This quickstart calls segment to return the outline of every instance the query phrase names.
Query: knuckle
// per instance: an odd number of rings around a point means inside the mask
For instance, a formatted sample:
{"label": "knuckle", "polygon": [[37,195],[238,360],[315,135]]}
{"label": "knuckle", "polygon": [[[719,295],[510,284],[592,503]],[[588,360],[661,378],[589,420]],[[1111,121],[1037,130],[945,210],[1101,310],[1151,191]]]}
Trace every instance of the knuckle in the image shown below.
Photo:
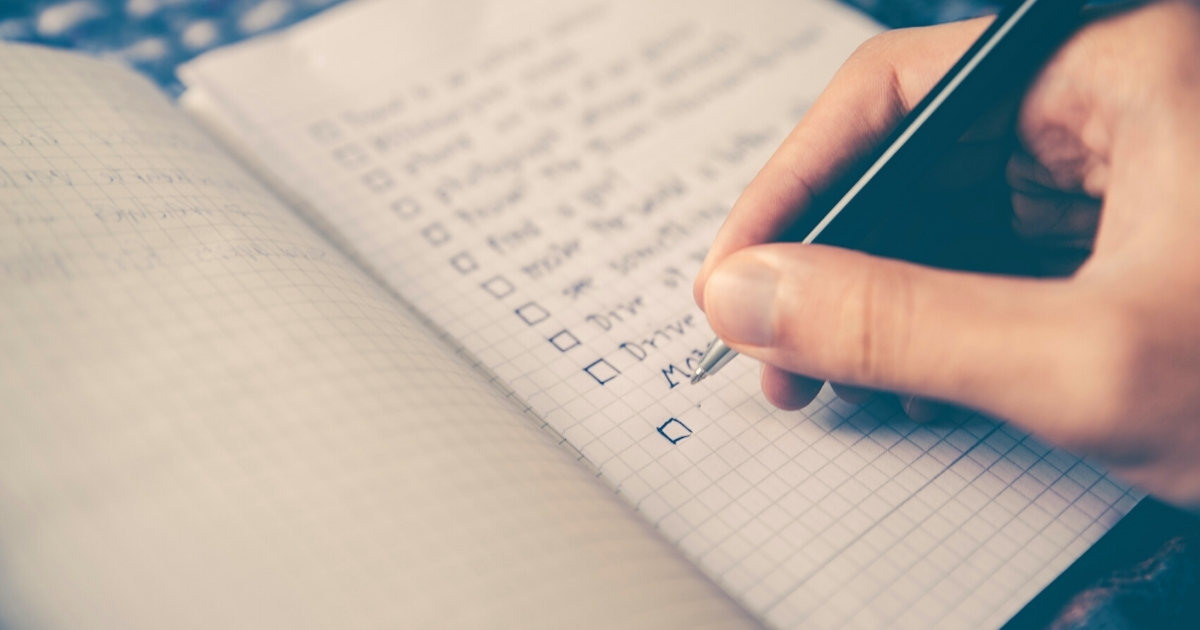
{"label": "knuckle", "polygon": [[845,71],[859,78],[860,83],[866,85],[886,85],[890,86],[896,82],[896,70],[893,64],[895,50],[900,44],[901,35],[894,31],[887,31],[871,38],[859,45],[846,62],[844,66]]}
{"label": "knuckle", "polygon": [[903,50],[908,46],[911,34],[902,28],[876,35],[859,46],[842,68],[848,80],[860,90],[871,95],[868,100],[876,116],[880,116],[890,121],[887,127],[904,116],[912,107],[905,85],[914,82]]}
{"label": "knuckle", "polygon": [[898,386],[898,372],[909,345],[911,326],[914,316],[913,287],[905,274],[874,266],[866,270],[847,287],[844,316],[842,320],[840,347],[856,359],[848,363],[848,373],[844,378],[855,384],[886,388]]}
{"label": "knuckle", "polygon": [[886,64],[894,52],[896,47],[904,42],[908,37],[911,31],[904,29],[892,29],[878,34],[868,39],[858,46],[850,58],[859,62],[864,62],[872,64]]}

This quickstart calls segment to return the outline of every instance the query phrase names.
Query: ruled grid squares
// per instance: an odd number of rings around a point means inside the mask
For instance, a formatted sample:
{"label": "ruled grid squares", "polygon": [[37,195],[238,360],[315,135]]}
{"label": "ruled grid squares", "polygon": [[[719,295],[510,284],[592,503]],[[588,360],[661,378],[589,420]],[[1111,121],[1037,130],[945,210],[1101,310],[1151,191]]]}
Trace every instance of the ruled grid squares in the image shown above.
{"label": "ruled grid squares", "polygon": [[[593,623],[600,627],[751,627],[741,612],[634,521],[621,505],[532,428],[471,370],[459,363],[395,302],[202,138],[148,83],[123,70],[59,52],[5,46],[0,59],[0,441],[0,554],[6,559],[0,610],[12,627],[325,627],[540,622],[547,628]],[[87,180],[101,171],[169,169],[198,181],[232,183],[230,191],[187,183],[94,184]],[[96,212],[156,207],[132,223],[107,224]],[[70,187],[15,179],[34,171],[71,179]],[[193,199],[188,215],[146,204]],[[255,211],[249,224],[219,213],[233,205]],[[18,141],[34,131],[55,138],[46,148]],[[603,580],[614,569],[633,569],[622,585]],[[275,245],[311,255],[271,256]],[[62,264],[47,271],[34,254]],[[250,240],[268,249],[235,249]]]}
{"label": "ruled grid squares", "polygon": [[[978,417],[931,427],[913,425],[882,399],[857,409],[834,399],[828,390],[802,415],[771,412],[759,393],[752,364],[743,359],[699,386],[663,391],[659,365],[626,361],[614,378],[598,378],[584,369],[620,353],[612,348],[662,323],[691,315],[702,323],[663,347],[676,358],[707,342],[711,333],[690,303],[689,284],[699,262],[686,256],[711,242],[711,231],[700,230],[673,245],[669,261],[682,269],[682,288],[666,292],[648,272],[622,277],[595,275],[605,295],[571,303],[560,296],[561,281],[520,280],[519,264],[479,245],[485,233],[454,223],[449,208],[439,207],[429,189],[437,179],[399,178],[397,188],[421,201],[424,221],[440,221],[452,233],[444,248],[419,237],[420,221],[402,222],[353,184],[353,177],[327,168],[328,155],[302,133],[306,125],[369,102],[323,96],[310,101],[245,101],[237,113],[258,118],[264,161],[296,169],[282,174],[351,242],[358,256],[436,325],[458,341],[596,467],[624,498],[729,592],[774,627],[998,627],[1134,505],[1140,496],[1108,481],[1086,463],[1040,445],[1015,430]],[[585,165],[589,178],[607,171],[629,184],[616,198],[633,202],[671,169],[670,151],[658,150]],[[690,210],[702,202],[728,205],[751,173],[742,169],[707,183],[685,172]],[[636,295],[670,297],[644,305],[642,318],[609,334],[581,323],[589,313],[602,312]],[[556,228],[569,225],[552,218],[556,188],[526,190],[525,211]],[[500,146],[513,138],[489,131],[483,118],[464,120],[453,132],[470,134],[479,146]],[[655,129],[655,146],[694,146],[698,125]],[[746,116],[775,121],[776,138],[753,154],[760,164],[791,124],[776,112],[751,111]],[[552,316],[532,327],[513,312],[528,301],[543,304]],[[674,445],[654,430],[671,417],[694,431]],[[449,261],[459,251],[470,251],[480,269],[474,276],[461,274]],[[499,297],[479,285],[499,273],[517,290]],[[560,330],[571,330],[581,345],[563,353],[548,340]],[[561,129],[560,157],[572,155],[583,136]],[[597,269],[604,256],[583,254],[570,270]],[[399,157],[375,156],[378,161],[399,172]],[[780,100],[798,103],[815,96],[809,92]],[[437,85],[433,71],[418,79]],[[615,239],[598,244],[613,247],[625,245]],[[413,146],[431,152],[435,142]],[[364,143],[371,130],[352,137]],[[565,235],[547,228],[548,238]]]}
{"label": "ruled grid squares", "polygon": [[[752,611],[766,609],[766,619],[780,627],[788,627],[805,619],[825,627],[858,622],[813,608],[835,581],[809,578],[811,583],[827,585],[816,590],[786,591],[805,575],[804,567],[828,560],[833,550],[843,548],[836,539],[827,543],[820,537],[814,539],[810,536],[817,532],[829,532],[825,536],[847,536],[834,528],[848,523],[845,498],[868,492],[859,508],[869,519],[883,516],[864,511],[889,505],[889,492],[903,494],[895,485],[916,479],[924,482],[919,469],[906,464],[922,464],[932,468],[944,466],[949,463],[936,458],[955,444],[934,436],[936,449],[923,459],[927,451],[909,440],[897,440],[886,454],[866,476],[896,477],[900,480],[876,486],[863,484],[863,472],[835,487],[822,481],[822,471],[835,472],[832,466],[810,470],[812,453],[820,454],[819,462],[846,450],[827,439],[795,453],[797,444],[787,444],[777,430],[758,440],[772,442],[766,465],[758,458],[747,459],[747,464],[721,475],[721,470],[733,468],[715,449],[697,462],[695,469],[712,478],[682,475],[679,481],[666,481],[672,474],[653,461],[654,456],[638,442],[645,437],[645,428],[661,419],[668,411],[654,399],[654,392],[633,388],[611,396],[586,381],[576,366],[539,341],[533,341],[527,326],[506,309],[497,314],[487,309],[495,299],[471,284],[464,284],[462,290],[445,302],[464,305],[464,318],[446,325],[452,331],[455,325],[470,327],[474,323],[479,327],[463,340],[476,352],[482,362],[504,377],[516,373],[521,374],[511,383],[515,389],[535,392],[526,399],[536,409],[543,410],[548,396],[554,406],[544,416],[574,445],[602,470],[604,477],[611,482],[671,538],[678,540],[683,548],[732,592],[742,593]],[[859,613],[862,618],[895,620],[911,606],[921,607],[928,597],[947,598],[945,591],[952,592],[950,602],[967,597],[960,585],[977,583],[963,577],[982,573],[986,577],[997,561],[1012,558],[1014,562],[1026,562],[1025,558],[1012,552],[1011,546],[1027,541],[1024,536],[1008,542],[1012,534],[987,535],[977,543],[972,557],[985,557],[983,569],[966,562],[940,584],[922,586],[919,581],[929,563],[938,561],[937,554],[922,562],[930,547],[909,542],[908,537],[927,541],[916,528],[924,521],[933,519],[930,526],[946,528],[927,510],[914,514],[911,507],[871,527],[861,545],[846,548],[841,557],[853,558],[869,545],[877,547],[866,555],[880,558],[864,572],[844,576],[845,592],[880,593],[871,603],[872,607]],[[809,474],[818,483],[837,488],[839,493],[827,492],[828,501],[841,504],[830,506],[816,505],[810,515],[817,525],[809,527],[803,518],[786,519],[793,504],[806,502],[801,495],[809,488],[804,485],[786,495],[793,503],[768,504],[773,498],[762,490],[764,482],[786,487],[785,478],[801,478]],[[763,418],[767,414],[763,402],[745,398],[756,392],[757,385],[752,378],[736,378],[737,385],[726,385],[710,402],[721,408],[740,403],[743,408],[729,411],[745,421],[746,433],[735,435],[738,440],[756,439],[749,431],[749,423]],[[885,574],[911,572],[921,599],[905,602],[890,592],[859,588],[877,572]],[[781,548],[800,560],[799,570],[785,562],[769,560],[774,554],[750,556],[749,561],[766,561],[766,567],[755,574],[734,559],[740,548],[745,549],[758,547],[778,553]],[[701,441],[715,435],[718,442],[727,436],[733,445],[730,415],[718,415],[712,424],[696,435]],[[1012,522],[1005,527],[1024,532],[1023,521],[1012,517],[1003,504],[995,501],[981,505],[982,514]],[[765,540],[746,541],[746,534],[732,532],[755,526],[772,530],[771,518],[781,522]],[[664,487],[672,483],[680,484],[681,495],[696,496],[674,509],[662,506],[677,503],[679,499],[663,498]],[[613,426],[607,417],[613,407],[627,407],[639,413],[627,422]],[[984,519],[978,509],[966,513],[971,532],[990,531],[990,519]],[[761,515],[753,521],[736,516],[715,517],[715,511],[736,509]],[[1027,465],[1028,450],[1009,437],[1010,451]],[[860,602],[849,604],[834,596],[828,607],[842,606],[841,613],[858,610]],[[1103,503],[1106,513],[1090,514],[1110,526],[1117,514]],[[999,458],[996,471],[1010,477],[1015,464]],[[1004,578],[1008,584],[1020,584],[1035,574],[1019,576],[1010,571]],[[1093,542],[1105,528],[1091,527],[1079,541]],[[1004,477],[981,474],[977,483],[990,487]],[[909,614],[919,626],[938,621],[920,616],[920,608]],[[958,541],[943,531],[935,531],[930,537],[948,540],[947,545],[959,545]],[[954,493],[963,481],[955,481],[949,491],[930,485],[928,492]],[[1122,492],[1119,512],[1127,511],[1134,502]],[[556,410],[579,422],[563,428]],[[831,406],[809,412],[817,418],[833,413]],[[970,501],[986,495],[981,491],[961,493]],[[1047,573],[1046,581],[1069,563],[1069,559]],[[725,493],[728,498],[708,499],[704,492]],[[725,487],[746,487],[740,496],[727,491]],[[910,506],[926,505],[923,495],[918,494]],[[949,613],[945,622],[952,626],[962,620]],[[804,555],[799,555],[796,537],[804,540]],[[701,479],[694,489],[685,485],[689,479]],[[1030,536],[1044,525],[1036,523],[1028,528]],[[1075,556],[1086,548],[1085,544],[1072,547]],[[928,440],[931,433],[922,427],[918,434]],[[1007,617],[1001,609],[996,615],[997,624]],[[930,505],[943,506],[946,502],[939,496]],[[1002,441],[1006,433],[993,434],[992,441]],[[1073,541],[1059,539],[1053,542],[1068,547]],[[1041,566],[1036,560],[1024,569],[1035,570]],[[968,605],[978,610],[981,602],[972,599]],[[956,468],[972,467],[968,461],[962,460]],[[1034,479],[1026,474],[1007,481]],[[571,374],[571,378],[556,380],[554,375]],[[849,536],[863,535],[862,531],[850,529]],[[953,509],[964,499],[956,499],[948,509]],[[527,348],[522,345],[523,336],[533,347]],[[886,532],[890,538],[885,541],[877,532]],[[1046,494],[1053,505],[1061,502]],[[446,293],[453,293],[444,285],[439,289]],[[987,450],[979,450],[980,456],[986,458]],[[510,357],[497,365],[498,357]],[[791,541],[779,532],[793,535]],[[985,563],[988,557],[993,558],[991,566]],[[898,540],[907,533],[904,543]],[[788,477],[789,470],[798,474]],[[976,477],[960,477],[970,481]],[[546,392],[540,398],[536,392]],[[952,438],[962,438],[962,432]]]}

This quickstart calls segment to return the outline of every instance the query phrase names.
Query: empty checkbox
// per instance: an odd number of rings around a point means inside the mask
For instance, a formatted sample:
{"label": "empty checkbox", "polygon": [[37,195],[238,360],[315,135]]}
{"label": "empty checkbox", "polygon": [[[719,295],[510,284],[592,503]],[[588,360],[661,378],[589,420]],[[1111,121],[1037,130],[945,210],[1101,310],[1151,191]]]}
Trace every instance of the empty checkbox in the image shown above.
{"label": "empty checkbox", "polygon": [[373,169],[365,174],[362,178],[363,183],[374,193],[381,193],[391,189],[394,185],[394,180],[391,175],[382,169]]}
{"label": "empty checkbox", "polygon": [[409,197],[405,197],[392,202],[390,205],[391,210],[400,218],[405,220],[413,218],[421,213],[421,206],[413,199]]}
{"label": "empty checkbox", "polygon": [[514,292],[515,288],[507,279],[502,276],[495,276],[480,285],[497,299],[502,298]]}
{"label": "empty checkbox", "polygon": [[565,352],[582,344],[569,330],[563,330],[548,339],[560,352]]}
{"label": "empty checkbox", "polygon": [[545,320],[550,316],[549,312],[536,303],[531,302],[516,309],[516,314],[529,325],[533,325]]}
{"label": "empty checkbox", "polygon": [[450,234],[441,223],[435,223],[428,226],[421,231],[422,236],[432,245],[439,246],[451,239]]}
{"label": "empty checkbox", "polygon": [[473,256],[467,252],[461,252],[450,259],[451,265],[459,272],[465,275],[477,269],[478,265]]}
{"label": "empty checkbox", "polygon": [[368,160],[368,156],[364,150],[356,145],[350,144],[335,149],[333,153],[333,159],[344,167],[349,168],[353,168],[364,165]]}
{"label": "empty checkbox", "polygon": [[657,432],[673,444],[677,444],[680,441],[692,435],[692,430],[676,418],[671,418],[657,428]]}
{"label": "empty checkbox", "polygon": [[594,378],[599,384],[603,385],[618,376],[621,373],[604,359],[600,359],[584,368],[584,371]]}

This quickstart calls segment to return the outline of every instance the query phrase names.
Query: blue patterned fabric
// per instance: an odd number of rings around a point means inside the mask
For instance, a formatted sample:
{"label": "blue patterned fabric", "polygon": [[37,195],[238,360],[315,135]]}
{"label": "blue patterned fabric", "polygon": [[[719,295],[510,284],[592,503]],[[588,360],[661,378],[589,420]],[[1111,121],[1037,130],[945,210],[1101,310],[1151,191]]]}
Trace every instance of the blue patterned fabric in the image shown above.
{"label": "blue patterned fabric", "polygon": [[[181,89],[173,73],[177,66],[204,51],[294,23],[343,0],[0,0],[0,39],[41,43],[119,59],[148,75],[170,92],[176,93]],[[993,0],[844,0],[874,16],[878,21],[893,27],[932,24],[985,13],[996,4]]]}
{"label": "blue patterned fabric", "polygon": [[204,51],[289,25],[342,0],[0,0],[0,39],[30,42],[78,50],[123,61],[145,73],[173,94],[181,90],[174,73],[177,66]]}

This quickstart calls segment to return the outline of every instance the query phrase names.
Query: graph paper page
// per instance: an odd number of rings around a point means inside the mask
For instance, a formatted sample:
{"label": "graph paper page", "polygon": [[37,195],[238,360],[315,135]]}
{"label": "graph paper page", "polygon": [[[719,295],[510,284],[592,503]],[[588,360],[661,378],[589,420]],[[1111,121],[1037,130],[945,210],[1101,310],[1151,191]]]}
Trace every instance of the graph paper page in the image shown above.
{"label": "graph paper page", "polygon": [[10,629],[313,628],[754,628],[755,623],[519,411],[385,292],[238,167],[144,80],[114,66],[45,49],[0,47],[0,567],[0,626]]}
{"label": "graph paper page", "polygon": [[364,2],[343,6],[287,33],[205,57],[184,71],[199,115],[237,138],[375,273],[479,359],[600,470],[603,478],[713,579],[774,628],[998,627],[1132,507],[1139,498],[1086,462],[1037,443],[1015,429],[978,417],[932,426],[915,426],[882,399],[860,408],[839,402],[827,391],[804,413],[775,412],[758,392],[756,366],[744,358],[697,386],[685,385],[712,333],[691,300],[691,281],[728,207],[848,55],[878,28],[830,2]]}

